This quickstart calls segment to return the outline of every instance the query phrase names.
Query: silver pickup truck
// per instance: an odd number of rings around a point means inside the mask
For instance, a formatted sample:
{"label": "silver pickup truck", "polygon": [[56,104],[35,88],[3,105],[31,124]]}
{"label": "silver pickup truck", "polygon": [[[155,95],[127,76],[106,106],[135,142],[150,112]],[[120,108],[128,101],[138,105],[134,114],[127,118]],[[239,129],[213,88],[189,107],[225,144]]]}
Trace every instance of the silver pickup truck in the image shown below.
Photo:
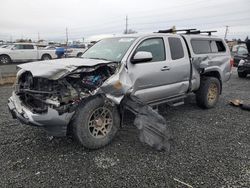
{"label": "silver pickup truck", "polygon": [[29,63],[18,65],[20,69],[17,75],[17,81],[12,95],[9,100],[8,105],[13,117],[19,119],[22,123],[45,128],[51,136],[65,136],[69,130],[73,130],[73,134],[82,145],[88,148],[95,149],[106,145],[112,140],[120,126],[122,115],[121,105],[124,97],[129,95],[139,98],[142,102],[153,106],[165,103],[176,106],[184,103],[184,98],[190,93],[195,93],[198,105],[203,108],[211,108],[215,106],[222,91],[222,83],[230,79],[232,63],[229,49],[224,40],[209,34],[201,34],[197,31],[188,31],[182,34],[177,34],[161,31],[157,33],[141,35],[132,35],[103,39],[87,50],[81,58],[61,59]]}

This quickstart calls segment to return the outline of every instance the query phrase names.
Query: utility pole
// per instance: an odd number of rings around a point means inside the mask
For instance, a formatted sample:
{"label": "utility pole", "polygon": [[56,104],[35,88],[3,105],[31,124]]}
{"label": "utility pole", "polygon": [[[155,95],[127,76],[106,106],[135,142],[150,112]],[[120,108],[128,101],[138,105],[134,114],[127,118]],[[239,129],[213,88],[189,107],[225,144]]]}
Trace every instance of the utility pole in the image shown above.
{"label": "utility pole", "polygon": [[126,14],[126,23],[125,30],[125,34],[128,34],[128,16]]}
{"label": "utility pole", "polygon": [[229,26],[226,26],[226,29],[224,39],[226,39],[228,31]]}
{"label": "utility pole", "polygon": [[66,46],[68,46],[68,28],[66,26]]}
{"label": "utility pole", "polygon": [[38,41],[40,41],[40,33],[38,31]]}
{"label": "utility pole", "polygon": [[[68,49],[68,28],[66,26],[66,53]],[[66,56],[68,55],[64,54],[65,57],[68,57]]]}

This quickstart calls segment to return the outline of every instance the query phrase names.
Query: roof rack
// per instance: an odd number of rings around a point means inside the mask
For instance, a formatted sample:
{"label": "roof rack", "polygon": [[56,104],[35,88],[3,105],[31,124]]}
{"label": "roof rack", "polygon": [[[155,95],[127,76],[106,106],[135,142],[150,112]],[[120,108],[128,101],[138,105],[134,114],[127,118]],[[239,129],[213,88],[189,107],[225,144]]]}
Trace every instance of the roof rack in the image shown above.
{"label": "roof rack", "polygon": [[202,31],[195,29],[182,29],[178,30],[172,29],[168,29],[166,30],[159,30],[158,33],[171,33],[180,32],[184,32],[182,31],[187,32],[184,34],[196,34],[207,33],[210,37],[212,33],[216,32],[218,31]]}
{"label": "roof rack", "polygon": [[217,32],[218,31],[213,30],[215,31],[206,31],[194,30],[196,31],[192,31],[188,33],[185,34],[196,34],[207,33],[210,37],[212,33]]}
{"label": "roof rack", "polygon": [[166,30],[159,30],[158,33],[169,33],[180,32],[187,31],[185,32],[190,32],[195,30],[197,29],[182,29],[178,30],[172,29],[168,29]]}

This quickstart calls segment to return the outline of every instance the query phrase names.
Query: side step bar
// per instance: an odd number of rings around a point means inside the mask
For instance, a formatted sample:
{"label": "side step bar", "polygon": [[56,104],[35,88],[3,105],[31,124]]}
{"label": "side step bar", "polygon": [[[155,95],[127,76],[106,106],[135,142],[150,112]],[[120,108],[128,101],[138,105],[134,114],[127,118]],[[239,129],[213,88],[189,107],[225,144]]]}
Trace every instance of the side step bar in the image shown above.
{"label": "side step bar", "polygon": [[181,95],[170,98],[165,99],[158,101],[154,101],[147,103],[151,106],[156,106],[161,104],[165,104],[164,103],[170,106],[176,106],[183,105],[184,103],[184,99],[189,95],[185,94],[183,95]]}

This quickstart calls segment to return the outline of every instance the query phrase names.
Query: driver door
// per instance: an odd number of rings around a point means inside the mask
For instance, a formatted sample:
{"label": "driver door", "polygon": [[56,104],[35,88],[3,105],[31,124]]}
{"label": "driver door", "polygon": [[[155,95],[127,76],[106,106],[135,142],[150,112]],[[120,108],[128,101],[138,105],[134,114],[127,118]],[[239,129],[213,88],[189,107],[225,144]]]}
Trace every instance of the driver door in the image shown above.
{"label": "driver door", "polygon": [[184,41],[177,37],[181,48],[183,50],[180,58],[176,59],[171,57],[171,54],[169,48],[169,42],[168,38],[158,37],[144,39],[138,46],[137,46],[131,58],[139,51],[151,52],[152,56],[152,60],[147,62],[133,63],[128,63],[128,73],[133,85],[132,95],[139,97],[143,102],[150,103],[155,103],[166,100],[172,97],[180,96],[186,93],[188,89],[189,78],[190,72],[190,65],[188,60],[185,55],[187,52],[183,49]]}

